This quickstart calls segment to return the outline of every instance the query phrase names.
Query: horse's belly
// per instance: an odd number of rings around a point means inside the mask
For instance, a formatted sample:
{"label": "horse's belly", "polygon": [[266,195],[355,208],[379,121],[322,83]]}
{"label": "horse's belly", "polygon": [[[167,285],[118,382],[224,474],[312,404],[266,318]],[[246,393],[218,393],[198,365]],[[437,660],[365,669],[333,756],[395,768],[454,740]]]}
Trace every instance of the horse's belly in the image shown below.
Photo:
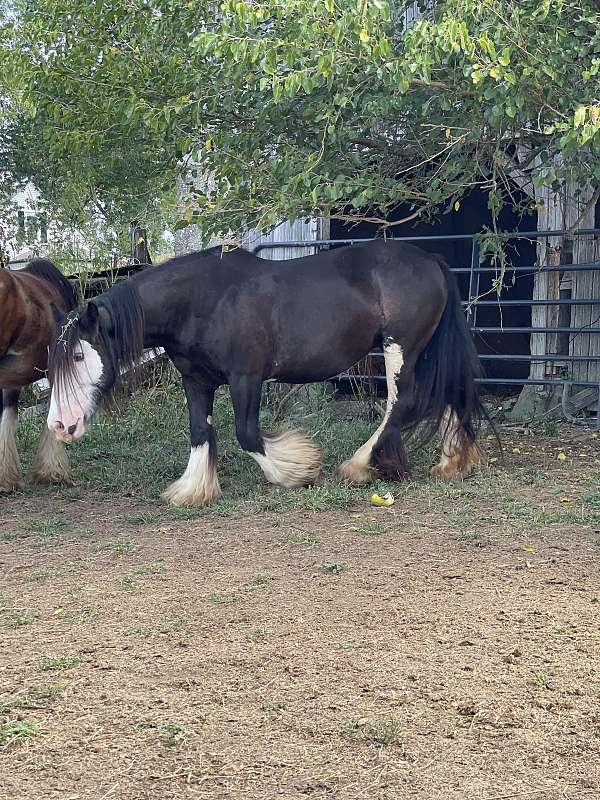
{"label": "horse's belly", "polygon": [[332,338],[325,342],[314,343],[306,340],[299,340],[286,352],[281,352],[279,357],[273,365],[272,377],[280,381],[290,383],[305,383],[322,381],[335,376],[347,370],[358,361],[367,355],[374,343],[375,331],[367,330],[364,335],[344,338]]}
{"label": "horse's belly", "polygon": [[0,387],[6,389],[18,389],[44,377],[43,371],[32,369],[31,363],[20,356],[11,354],[6,354],[0,358]]}

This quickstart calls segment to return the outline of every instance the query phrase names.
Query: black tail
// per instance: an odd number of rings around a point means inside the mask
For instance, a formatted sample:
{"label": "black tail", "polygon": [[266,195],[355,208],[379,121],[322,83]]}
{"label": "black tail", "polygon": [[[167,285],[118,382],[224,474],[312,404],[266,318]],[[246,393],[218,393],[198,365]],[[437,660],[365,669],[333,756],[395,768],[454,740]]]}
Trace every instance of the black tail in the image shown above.
{"label": "black tail", "polygon": [[31,274],[49,283],[56,288],[57,288],[65,304],[65,312],[73,310],[78,304],[76,293],[74,288],[70,281],[64,276],[52,262],[46,259],[35,259],[29,263],[25,269]]}
{"label": "black tail", "polygon": [[423,434],[425,440],[431,437],[439,428],[443,420],[446,407],[450,406],[457,416],[462,429],[469,440],[474,441],[482,421],[491,422],[479,396],[477,379],[483,377],[483,370],[466,320],[456,279],[443,259],[437,257],[446,279],[448,290],[447,303],[437,328],[428,344],[416,363],[415,370],[416,385],[414,409],[410,415],[410,428],[424,420],[425,426]]}

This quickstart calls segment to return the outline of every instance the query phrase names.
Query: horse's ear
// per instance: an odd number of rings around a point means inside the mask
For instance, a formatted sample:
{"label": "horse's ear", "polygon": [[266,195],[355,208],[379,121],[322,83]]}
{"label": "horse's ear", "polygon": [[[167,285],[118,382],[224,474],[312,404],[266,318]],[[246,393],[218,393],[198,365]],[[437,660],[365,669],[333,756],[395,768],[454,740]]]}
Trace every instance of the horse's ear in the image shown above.
{"label": "horse's ear", "polygon": [[64,317],[64,312],[59,309],[52,301],[51,304],[51,310],[54,322],[58,326],[62,321]]}
{"label": "horse's ear", "polygon": [[97,336],[99,325],[99,310],[97,304],[90,300],[86,305],[84,310],[78,315],[78,321],[80,330],[93,340]]}

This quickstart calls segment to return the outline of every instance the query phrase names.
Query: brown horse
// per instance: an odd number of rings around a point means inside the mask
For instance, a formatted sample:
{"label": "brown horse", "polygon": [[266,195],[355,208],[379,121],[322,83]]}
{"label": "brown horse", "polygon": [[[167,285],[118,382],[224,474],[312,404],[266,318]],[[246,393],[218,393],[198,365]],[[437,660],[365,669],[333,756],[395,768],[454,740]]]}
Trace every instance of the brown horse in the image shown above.
{"label": "brown horse", "polygon": [[[26,386],[43,377],[47,368],[48,350],[55,333],[55,316],[66,313],[76,307],[76,296],[71,284],[49,260],[36,259],[22,270],[14,271],[0,268],[0,492],[12,491],[23,486],[20,463],[16,443],[16,434],[18,423],[18,403],[21,390]],[[41,483],[70,482],[70,470],[64,447],[44,426],[32,471],[32,480]]]}

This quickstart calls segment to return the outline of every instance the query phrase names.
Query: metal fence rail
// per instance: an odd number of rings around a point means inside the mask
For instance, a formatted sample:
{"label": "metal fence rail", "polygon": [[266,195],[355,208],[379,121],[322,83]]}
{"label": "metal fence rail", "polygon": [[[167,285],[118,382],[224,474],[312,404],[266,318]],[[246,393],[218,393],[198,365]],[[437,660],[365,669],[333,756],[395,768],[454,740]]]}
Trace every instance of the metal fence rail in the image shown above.
{"label": "metal fence rail", "polygon": [[[422,243],[471,242],[470,265],[451,265],[452,273],[468,276],[468,292],[463,301],[472,334],[496,333],[505,335],[516,334],[551,334],[600,335],[600,315],[588,326],[522,326],[482,325],[477,323],[477,309],[482,308],[512,308],[537,306],[544,307],[600,306],[600,298],[514,299],[503,299],[501,294],[493,299],[486,299],[480,296],[481,276],[498,274],[496,267],[482,265],[480,257],[481,234],[458,234],[445,236],[418,236],[398,237],[400,241],[411,243]],[[600,428],[600,381],[576,380],[566,376],[535,378],[490,377],[482,378],[479,382],[490,385],[523,386],[528,385],[562,387],[561,407],[564,417],[571,422],[593,424]],[[536,354],[512,353],[480,353],[480,359],[487,362],[511,362],[569,364],[594,363],[600,362],[600,355],[575,355],[546,352]],[[578,264],[567,264],[540,266],[533,264],[507,267],[505,274],[514,274],[521,278],[542,273],[580,273],[600,270],[600,260]],[[574,418],[568,410],[569,397],[573,387],[592,387],[598,389],[597,410],[596,417],[583,420]],[[330,248],[372,241],[372,238],[349,238],[345,239],[323,239],[310,242],[296,241],[280,242],[276,245],[265,241],[252,249],[256,255],[264,250],[282,246],[300,248],[313,247]],[[528,240],[532,243],[541,238],[561,238],[567,235],[564,230],[511,232],[502,234],[505,241]],[[385,382],[385,376],[342,373],[336,378]],[[585,229],[567,234],[570,236],[591,236],[600,237],[600,229]],[[382,357],[380,351],[368,354],[374,357]]]}

